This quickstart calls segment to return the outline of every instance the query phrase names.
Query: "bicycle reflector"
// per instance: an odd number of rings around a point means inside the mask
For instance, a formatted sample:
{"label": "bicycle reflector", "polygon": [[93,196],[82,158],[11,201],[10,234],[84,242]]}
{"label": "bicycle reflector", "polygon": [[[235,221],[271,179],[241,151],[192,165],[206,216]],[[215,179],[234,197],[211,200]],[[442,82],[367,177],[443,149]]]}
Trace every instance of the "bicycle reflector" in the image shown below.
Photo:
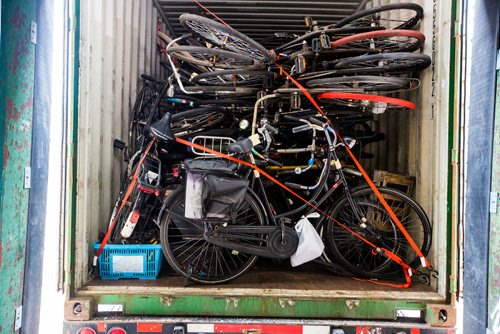
{"label": "bicycle reflector", "polygon": [[83,327],[85,328],[81,328],[77,333],[78,334],[96,334],[96,333],[92,328],[88,327]]}
{"label": "bicycle reflector", "polygon": [[123,329],[119,327],[114,327],[110,329],[107,333],[108,334],[127,334],[127,332]]}

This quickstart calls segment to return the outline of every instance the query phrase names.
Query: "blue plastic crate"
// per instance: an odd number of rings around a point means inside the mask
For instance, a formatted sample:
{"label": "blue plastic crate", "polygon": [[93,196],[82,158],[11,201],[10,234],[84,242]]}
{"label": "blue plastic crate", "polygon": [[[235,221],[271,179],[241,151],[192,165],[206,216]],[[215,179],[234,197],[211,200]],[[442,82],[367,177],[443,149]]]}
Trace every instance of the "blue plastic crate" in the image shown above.
{"label": "blue plastic crate", "polygon": [[[159,274],[163,260],[163,256],[162,249],[160,244],[155,245],[151,244],[131,244],[127,245],[117,244],[106,244],[101,254],[98,259],[100,277],[105,280],[110,280],[124,278],[155,279]],[[97,251],[101,243],[95,242],[92,247]]]}

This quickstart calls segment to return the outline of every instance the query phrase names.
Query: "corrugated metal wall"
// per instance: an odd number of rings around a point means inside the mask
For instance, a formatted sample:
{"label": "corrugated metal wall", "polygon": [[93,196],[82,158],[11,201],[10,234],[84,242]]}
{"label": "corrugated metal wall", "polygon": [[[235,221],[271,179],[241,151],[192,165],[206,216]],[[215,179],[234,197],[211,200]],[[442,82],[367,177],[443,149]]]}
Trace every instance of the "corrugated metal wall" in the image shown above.
{"label": "corrugated metal wall", "polygon": [[98,232],[106,230],[111,210],[119,190],[120,175],[125,165],[121,151],[113,148],[113,139],[119,139],[127,142],[129,114],[141,85],[140,74],[144,73],[156,76],[162,75],[159,63],[159,55],[156,48],[157,10],[150,0],[139,1],[129,0],[81,1],[81,20],[79,94],[77,166],[77,222],[85,222],[76,225],[76,251],[81,253],[76,255],[76,268],[82,272],[76,273],[77,287],[86,279],[88,264],[89,245],[98,237]]}

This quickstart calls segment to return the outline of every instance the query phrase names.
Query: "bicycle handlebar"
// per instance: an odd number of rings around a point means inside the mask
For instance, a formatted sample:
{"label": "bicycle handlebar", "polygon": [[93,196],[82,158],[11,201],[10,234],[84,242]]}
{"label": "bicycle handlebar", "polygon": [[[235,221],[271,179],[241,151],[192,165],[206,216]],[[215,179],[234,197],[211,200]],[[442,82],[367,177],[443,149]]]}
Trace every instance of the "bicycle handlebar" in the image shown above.
{"label": "bicycle handlebar", "polygon": [[299,118],[292,116],[288,115],[284,115],[283,118],[286,120],[298,122],[302,121],[299,119],[301,118]]}
{"label": "bicycle handlebar", "polygon": [[311,129],[311,126],[309,124],[305,124],[303,125],[302,125],[292,128],[292,132],[295,133],[306,131]]}
{"label": "bicycle handlebar", "polygon": [[323,128],[324,127],[326,123],[324,123],[320,121],[316,118],[312,117],[309,117],[308,119],[310,122]]}

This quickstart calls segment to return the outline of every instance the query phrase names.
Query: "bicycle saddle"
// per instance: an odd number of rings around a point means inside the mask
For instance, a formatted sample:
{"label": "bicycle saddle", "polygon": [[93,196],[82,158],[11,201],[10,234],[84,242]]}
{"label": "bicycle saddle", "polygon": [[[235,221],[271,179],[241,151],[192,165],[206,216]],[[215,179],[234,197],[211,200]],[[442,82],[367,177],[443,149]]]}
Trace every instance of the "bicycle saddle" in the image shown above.
{"label": "bicycle saddle", "polygon": [[233,153],[238,154],[248,153],[252,150],[253,146],[252,142],[249,138],[245,138],[239,140],[234,143],[231,143],[228,147],[228,149],[229,153]]}
{"label": "bicycle saddle", "polygon": [[151,135],[155,137],[159,140],[167,142],[170,141],[174,141],[175,139],[171,129],[171,114],[167,112],[160,120],[152,124],[149,128]]}

